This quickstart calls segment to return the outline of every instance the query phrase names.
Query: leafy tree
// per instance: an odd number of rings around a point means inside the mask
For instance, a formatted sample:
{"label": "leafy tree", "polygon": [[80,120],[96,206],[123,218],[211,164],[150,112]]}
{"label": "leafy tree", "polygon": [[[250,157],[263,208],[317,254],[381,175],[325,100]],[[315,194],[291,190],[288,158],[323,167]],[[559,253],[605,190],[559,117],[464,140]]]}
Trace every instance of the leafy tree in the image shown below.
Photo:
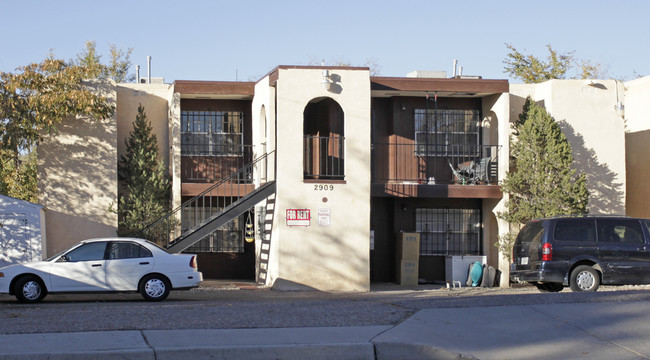
{"label": "leafy tree", "polygon": [[[586,184],[586,176],[572,168],[573,158],[570,144],[559,126],[545,109],[538,105],[528,96],[524,106],[524,111],[519,118],[520,122],[515,127],[519,135],[511,140],[511,154],[513,161],[513,170],[508,172],[502,184],[502,190],[510,195],[506,205],[507,211],[497,214],[516,228],[535,218],[547,217],[564,214],[586,214],[589,195]],[[515,238],[511,235],[500,239],[500,248],[504,254],[508,254],[512,244],[507,244],[508,241],[512,242]]]}
{"label": "leafy tree", "polygon": [[525,83],[537,83],[552,79],[564,79],[574,60],[573,51],[563,54],[558,54],[549,44],[547,47],[549,54],[547,61],[545,62],[530,54],[526,55],[520,52],[512,44],[506,44],[506,47],[510,50],[504,63],[506,64],[505,68],[505,72],[516,78],[520,79]]}
{"label": "leafy tree", "polygon": [[14,162],[15,155],[12,150],[0,149],[0,193],[16,198],[36,203],[37,201],[37,160],[35,151],[20,157],[18,163]]}
{"label": "leafy tree", "polygon": [[123,82],[130,82],[135,80],[135,75],[131,74],[129,75],[128,71],[131,66],[130,57],[133,49],[124,50],[117,48],[115,44],[110,44],[110,62],[106,65],[102,64],[101,60],[101,56],[96,53],[96,42],[87,40],[85,49],[78,55],[74,64],[84,67],[88,70],[87,77],[91,78],[106,79],[111,79],[118,83]]}
{"label": "leafy tree", "polygon": [[157,138],[152,129],[151,124],[147,118],[144,107],[139,104],[137,117],[126,141],[126,154],[121,156],[118,166],[118,173],[123,182],[124,192],[119,196],[118,211],[119,220],[118,229],[118,234],[123,235],[132,234],[161,217],[170,210],[171,185],[163,162],[158,157],[158,149]]}
{"label": "leafy tree", "polygon": [[526,83],[538,83],[554,79],[566,79],[568,75],[571,71],[575,71],[577,75],[573,77],[583,79],[605,77],[607,72],[606,68],[599,64],[594,64],[589,61],[583,60],[577,60],[574,56],[574,51],[570,51],[565,53],[559,53],[548,44],[546,46],[549,53],[546,61],[540,59],[531,54],[523,54],[511,44],[505,44],[509,51],[506,56],[504,72]]}
{"label": "leafy tree", "polygon": [[[82,80],[87,78],[88,69],[82,66],[69,64],[50,55],[40,63],[33,63],[23,67],[19,67],[15,73],[0,73],[0,149],[2,153],[2,169],[0,169],[0,192],[10,188],[21,189],[8,184],[15,183],[15,176],[34,176],[31,180],[25,179],[24,184],[35,183],[35,171],[30,168],[21,168],[25,166],[31,166],[29,162],[20,162],[21,156],[31,153],[44,135],[56,133],[56,127],[64,119],[71,116],[84,115],[99,119],[111,116],[114,112],[114,106],[90,88],[89,83]],[[35,195],[35,187],[23,186],[25,193],[11,193],[16,197],[23,199],[33,199]]]}

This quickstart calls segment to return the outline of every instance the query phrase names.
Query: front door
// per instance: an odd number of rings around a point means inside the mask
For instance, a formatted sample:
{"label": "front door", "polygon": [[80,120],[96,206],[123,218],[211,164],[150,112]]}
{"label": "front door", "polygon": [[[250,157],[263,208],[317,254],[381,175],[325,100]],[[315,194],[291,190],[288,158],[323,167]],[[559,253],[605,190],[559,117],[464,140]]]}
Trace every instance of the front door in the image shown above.
{"label": "front door", "polygon": [[105,263],[104,256],[107,243],[106,241],[87,243],[73,249],[59,258],[59,259],[51,265],[50,272],[50,284],[49,289],[54,292],[59,291],[73,292],[80,291],[98,291],[106,289],[105,274]]}

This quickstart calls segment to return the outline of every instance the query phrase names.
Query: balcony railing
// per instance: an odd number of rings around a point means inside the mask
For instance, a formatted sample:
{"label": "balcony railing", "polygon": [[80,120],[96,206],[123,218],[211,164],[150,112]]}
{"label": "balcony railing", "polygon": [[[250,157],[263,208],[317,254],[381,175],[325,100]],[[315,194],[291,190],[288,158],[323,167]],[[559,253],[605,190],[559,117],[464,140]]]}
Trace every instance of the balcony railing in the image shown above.
{"label": "balcony railing", "polygon": [[375,143],[372,147],[372,182],[387,183],[393,182],[402,183],[435,184],[498,184],[498,157],[499,145],[466,145],[428,144],[429,149],[424,149],[422,144]]}
{"label": "balcony railing", "polygon": [[344,137],[340,136],[330,137],[304,136],[304,179],[319,179],[340,180],[344,180]]}
{"label": "balcony railing", "polygon": [[[239,169],[250,163],[253,157],[253,145],[212,145],[210,149],[211,153],[185,152],[182,153],[181,162],[181,180],[189,182],[213,182],[228,177]],[[253,177],[248,173],[241,173],[239,178],[235,178],[232,180],[242,183],[250,183]]]}

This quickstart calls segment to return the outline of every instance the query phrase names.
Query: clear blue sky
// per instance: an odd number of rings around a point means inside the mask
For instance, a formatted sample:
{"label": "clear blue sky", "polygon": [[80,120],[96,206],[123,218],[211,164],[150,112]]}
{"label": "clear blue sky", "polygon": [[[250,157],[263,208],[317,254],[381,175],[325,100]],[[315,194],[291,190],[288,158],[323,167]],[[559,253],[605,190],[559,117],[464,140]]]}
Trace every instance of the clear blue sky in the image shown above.
{"label": "clear blue sky", "polygon": [[141,75],[146,75],[146,55],[152,56],[152,77],[164,77],[166,83],[181,80],[257,81],[277,65],[302,65],[325,60],[327,64],[342,61],[361,66],[369,60],[379,65],[380,76],[403,76],[414,70],[444,70],[451,76],[453,59],[458,59],[465,75],[478,75],[492,79],[507,79],[502,66],[508,50],[503,43],[510,43],[521,51],[545,58],[547,43],[560,52],[575,51],[575,57],[606,65],[609,76],[627,80],[650,74],[650,1],[641,0],[447,1],[367,1],[343,0],[311,1],[307,0],[275,1],[169,1],[5,0],[0,0],[0,11],[4,33],[0,40],[0,71],[13,72],[19,66],[41,61],[52,49],[56,57],[68,60],[83,50],[85,41],[96,40],[98,52],[108,59],[108,45],[112,43],[123,49],[132,48],[132,64],[141,66]]}

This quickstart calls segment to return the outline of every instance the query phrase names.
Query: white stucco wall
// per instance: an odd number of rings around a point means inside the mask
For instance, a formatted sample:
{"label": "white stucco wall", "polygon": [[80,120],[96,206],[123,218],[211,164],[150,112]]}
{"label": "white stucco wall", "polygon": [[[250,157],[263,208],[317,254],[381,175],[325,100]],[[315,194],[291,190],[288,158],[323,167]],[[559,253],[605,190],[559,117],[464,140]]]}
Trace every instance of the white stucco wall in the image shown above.
{"label": "white stucco wall", "polygon": [[626,125],[626,131],[633,133],[650,129],[650,76],[645,77],[629,81],[624,83],[625,89],[624,104],[625,108],[624,109]]}
{"label": "white stucco wall", "polygon": [[625,214],[626,175],[625,152],[625,126],[623,118],[618,114],[615,105],[622,99],[623,89],[621,82],[613,80],[553,80],[538,84],[527,85],[521,84],[510,84],[510,93],[519,101],[512,101],[511,114],[511,122],[522,112],[523,99],[529,95],[546,109],[560,125],[572,147],[575,168],[587,174],[587,185],[590,192],[589,211],[594,214]]}
{"label": "white stucco wall", "polygon": [[[368,69],[330,69],[331,76],[338,79],[335,91],[327,91],[321,85],[322,69],[286,69],[280,68],[276,85],[277,97],[277,138],[282,139],[277,145],[277,185],[275,225],[273,239],[277,247],[277,276],[273,286],[287,288],[305,286],[322,290],[369,291],[370,180],[370,82]],[[303,112],[310,101],[321,97],[330,97],[340,105],[344,113],[345,159],[345,183],[331,183],[328,191],[319,190],[317,183],[303,181]],[[311,224],[307,227],[286,227],[286,209],[307,209],[311,210]],[[318,209],[329,209],[331,216],[329,227],[320,227],[318,221]]]}
{"label": "white stucco wall", "polygon": [[[500,145],[498,156],[498,179],[504,179],[509,168],[509,143],[510,125],[509,121],[510,107],[510,95],[506,94],[494,95],[483,100],[483,107],[482,111],[484,115],[483,128],[489,130],[489,134],[484,134],[484,143]],[[507,194],[501,199],[483,199],[483,206],[483,248],[488,257],[488,264],[501,271],[500,286],[509,287],[509,263],[506,257],[500,253],[495,245],[499,236],[505,235],[509,230],[507,222],[497,217],[497,213],[505,211],[505,203],[507,199]]]}

